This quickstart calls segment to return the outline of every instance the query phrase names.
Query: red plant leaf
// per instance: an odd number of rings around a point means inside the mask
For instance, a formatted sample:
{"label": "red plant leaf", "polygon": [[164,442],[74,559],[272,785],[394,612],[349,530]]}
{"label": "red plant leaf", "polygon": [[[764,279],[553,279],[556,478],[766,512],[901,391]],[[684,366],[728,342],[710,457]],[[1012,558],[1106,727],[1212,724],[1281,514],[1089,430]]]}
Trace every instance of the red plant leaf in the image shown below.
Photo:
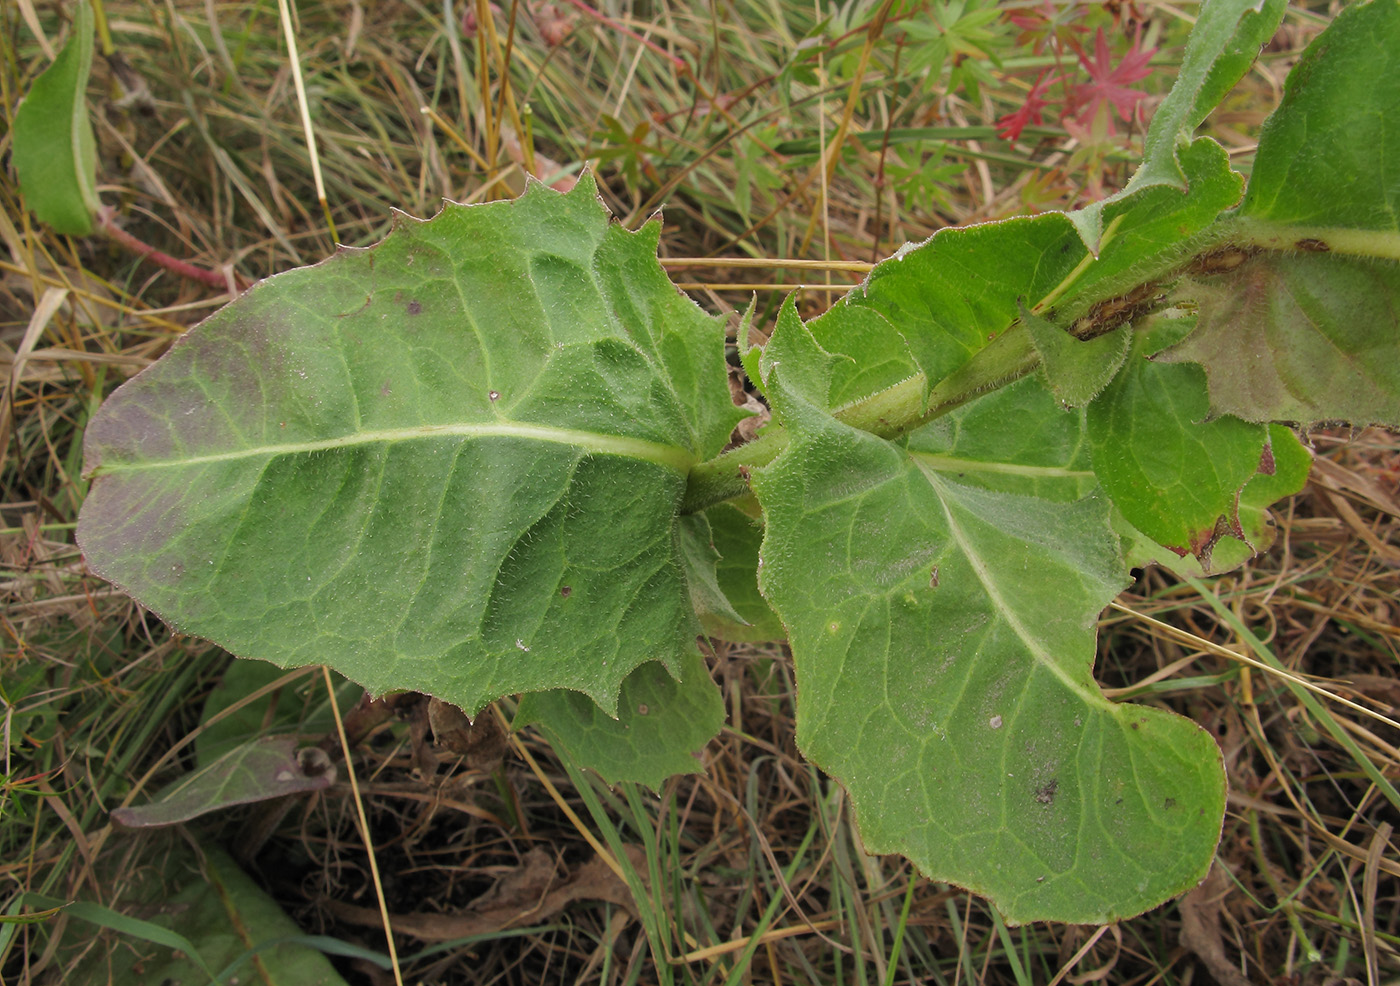
{"label": "red plant leaf", "polygon": [[[1139,46],[1141,37],[1135,37],[1129,49],[1115,67],[1104,30],[1099,27],[1095,39],[1094,54],[1092,58],[1075,46],[1081,64],[1091,81],[1077,84],[1072,88],[1064,115],[1087,127],[1104,107],[1111,106],[1125,123],[1132,120],[1138,104],[1147,95],[1130,86],[1150,74],[1149,62],[1157,49],[1142,50]],[[1107,119],[1107,133],[1115,133],[1113,116],[1110,112]]]}
{"label": "red plant leaf", "polygon": [[1031,124],[1040,125],[1043,121],[1042,112],[1048,102],[1044,97],[1045,92],[1051,84],[1058,80],[1058,77],[1051,77],[1048,70],[1043,72],[1030,89],[1022,106],[1014,112],[1003,116],[996,121],[999,136],[1003,139],[1010,141],[1018,139],[1024,127]]}

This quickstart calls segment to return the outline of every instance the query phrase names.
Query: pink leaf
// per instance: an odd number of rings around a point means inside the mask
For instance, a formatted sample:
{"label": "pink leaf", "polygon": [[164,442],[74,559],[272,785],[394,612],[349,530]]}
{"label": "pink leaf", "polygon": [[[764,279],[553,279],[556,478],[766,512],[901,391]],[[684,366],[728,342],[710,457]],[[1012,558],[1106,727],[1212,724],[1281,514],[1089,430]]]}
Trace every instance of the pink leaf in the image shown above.
{"label": "pink leaf", "polygon": [[[1138,104],[1147,95],[1130,86],[1150,74],[1149,62],[1157,49],[1143,50],[1139,48],[1140,36],[1134,38],[1132,45],[1115,67],[1103,28],[1098,28],[1095,39],[1094,54],[1091,59],[1082,49],[1076,48],[1080,63],[1092,81],[1074,85],[1064,114],[1087,126],[1105,106],[1111,106],[1125,123],[1132,120]],[[1111,112],[1107,120],[1109,134],[1116,132]]]}

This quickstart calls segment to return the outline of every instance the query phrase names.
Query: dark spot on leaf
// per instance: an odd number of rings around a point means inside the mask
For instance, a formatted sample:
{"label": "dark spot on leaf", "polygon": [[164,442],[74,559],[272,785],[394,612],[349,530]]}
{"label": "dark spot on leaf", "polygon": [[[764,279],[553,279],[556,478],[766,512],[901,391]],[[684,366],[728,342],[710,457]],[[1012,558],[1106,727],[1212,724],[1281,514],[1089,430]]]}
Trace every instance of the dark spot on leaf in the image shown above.
{"label": "dark spot on leaf", "polygon": [[1046,805],[1053,804],[1058,786],[1058,780],[1053,778],[1049,781],[1035,790],[1035,799],[1038,803]]}
{"label": "dark spot on leaf", "polygon": [[1266,441],[1261,450],[1260,461],[1257,471],[1259,474],[1273,476],[1276,472],[1276,465],[1272,447],[1270,442]]}
{"label": "dark spot on leaf", "polygon": [[1164,800],[1164,809],[1169,810],[1176,807],[1177,801],[1175,798],[1169,797]]}
{"label": "dark spot on leaf", "polygon": [[1330,252],[1330,245],[1322,240],[1314,238],[1304,238],[1296,241],[1294,245],[1298,250],[1309,252]]}
{"label": "dark spot on leaf", "polygon": [[637,710],[638,714],[644,716],[648,715],[649,711],[648,705],[644,704],[639,704]]}
{"label": "dark spot on leaf", "polygon": [[409,315],[417,315],[421,313],[422,309],[422,304],[416,300],[411,300],[407,303],[406,310]]}
{"label": "dark spot on leaf", "polygon": [[930,588],[937,588],[939,585],[939,567],[935,564],[932,568],[930,578]]}
{"label": "dark spot on leaf", "polygon": [[566,585],[561,587],[560,591],[561,597],[566,598],[570,596],[572,592],[572,588]]}
{"label": "dark spot on leaf", "polygon": [[1238,267],[1258,250],[1249,250],[1234,246],[1226,246],[1197,256],[1185,267],[1190,274],[1209,276],[1226,273]]}

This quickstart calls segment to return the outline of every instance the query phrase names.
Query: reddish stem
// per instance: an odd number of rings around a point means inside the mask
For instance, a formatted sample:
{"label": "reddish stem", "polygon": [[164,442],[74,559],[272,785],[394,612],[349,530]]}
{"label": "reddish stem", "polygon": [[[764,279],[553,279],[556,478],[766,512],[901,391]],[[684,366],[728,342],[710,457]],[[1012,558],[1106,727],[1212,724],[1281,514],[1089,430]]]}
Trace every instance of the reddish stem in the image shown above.
{"label": "reddish stem", "polygon": [[[142,241],[116,224],[114,220],[114,212],[109,206],[98,210],[96,218],[99,227],[116,242],[144,258],[173,273],[222,291],[230,288],[229,279],[222,273],[202,268],[171,256]],[[249,286],[245,279],[233,274],[233,287],[240,291]]]}

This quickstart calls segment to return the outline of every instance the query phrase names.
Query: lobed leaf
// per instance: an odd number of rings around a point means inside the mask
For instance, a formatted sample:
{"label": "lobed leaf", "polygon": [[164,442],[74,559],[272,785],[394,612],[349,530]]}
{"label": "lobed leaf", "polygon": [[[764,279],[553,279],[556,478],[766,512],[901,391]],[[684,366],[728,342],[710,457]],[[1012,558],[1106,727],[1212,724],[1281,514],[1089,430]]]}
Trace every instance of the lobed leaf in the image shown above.
{"label": "lobed leaf", "polygon": [[1160,320],[1152,331],[1137,334],[1125,368],[1088,408],[1087,421],[1095,473],[1113,502],[1133,526],[1179,555],[1193,554],[1207,564],[1212,546],[1224,535],[1244,536],[1238,513],[1240,490],[1260,471],[1267,432],[1264,426],[1229,416],[1211,418],[1201,368],[1153,362],[1148,358],[1190,328],[1180,320]]}
{"label": "lobed leaf", "polygon": [[[798,743],[806,755],[848,787],[865,846],[872,852],[901,852],[932,878],[954,882],[989,897],[1012,923],[1043,919],[1099,924],[1140,912],[1196,884],[1210,864],[1223,816],[1225,783],[1219,754],[1211,737],[1190,721],[1156,709],[1110,703],[1092,679],[1096,615],[1127,582],[1107,503],[1101,496],[1059,500],[1031,494],[1037,469],[1001,472],[1007,490],[965,483],[964,470],[842,424],[824,409],[830,394],[787,378],[788,364],[812,364],[817,345],[793,315],[779,320],[765,384],[792,438],[788,448],[754,479],[767,524],[760,584],[789,630],[799,686]],[[1057,465],[1039,470],[1053,486],[1076,482],[1077,449]],[[1038,400],[1051,414],[1067,417],[1046,394]]]}
{"label": "lobed leaf", "polygon": [[1158,357],[1161,362],[1202,364],[1208,382],[1210,411],[1252,421],[1294,421],[1306,427],[1325,421],[1345,421],[1361,427],[1372,423],[1400,428],[1400,268],[1393,261],[1270,252],[1250,258],[1226,276],[1198,279],[1193,286],[1201,307],[1196,331]]}
{"label": "lobed leaf", "polygon": [[699,753],[719,731],[725,719],[724,699],[710,677],[703,657],[693,652],[683,659],[679,681],[658,662],[650,662],[636,669],[622,685],[617,718],[608,716],[587,696],[562,689],[523,695],[515,722],[516,727],[533,724],[542,727],[555,745],[563,748],[576,762],[597,772],[608,783],[637,782],[659,791],[668,777],[678,774],[704,772]]}
{"label": "lobed leaf", "polygon": [[233,652],[287,666],[326,663],[370,689],[419,689],[472,712],[505,693],[574,688],[612,712],[622,680],[644,662],[659,660],[677,674],[698,630],[676,527],[689,464],[718,453],[738,417],[724,382],[722,326],[674,289],[655,259],[659,223],[632,234],[610,222],[589,178],[565,196],[535,185],[518,201],[448,208],[430,222],[400,218],[386,241],[264,282],[187,334],[160,361],[118,390],[92,419],[84,444],[87,474],[95,478],[77,530],[88,564],[182,631],[210,638]]}

